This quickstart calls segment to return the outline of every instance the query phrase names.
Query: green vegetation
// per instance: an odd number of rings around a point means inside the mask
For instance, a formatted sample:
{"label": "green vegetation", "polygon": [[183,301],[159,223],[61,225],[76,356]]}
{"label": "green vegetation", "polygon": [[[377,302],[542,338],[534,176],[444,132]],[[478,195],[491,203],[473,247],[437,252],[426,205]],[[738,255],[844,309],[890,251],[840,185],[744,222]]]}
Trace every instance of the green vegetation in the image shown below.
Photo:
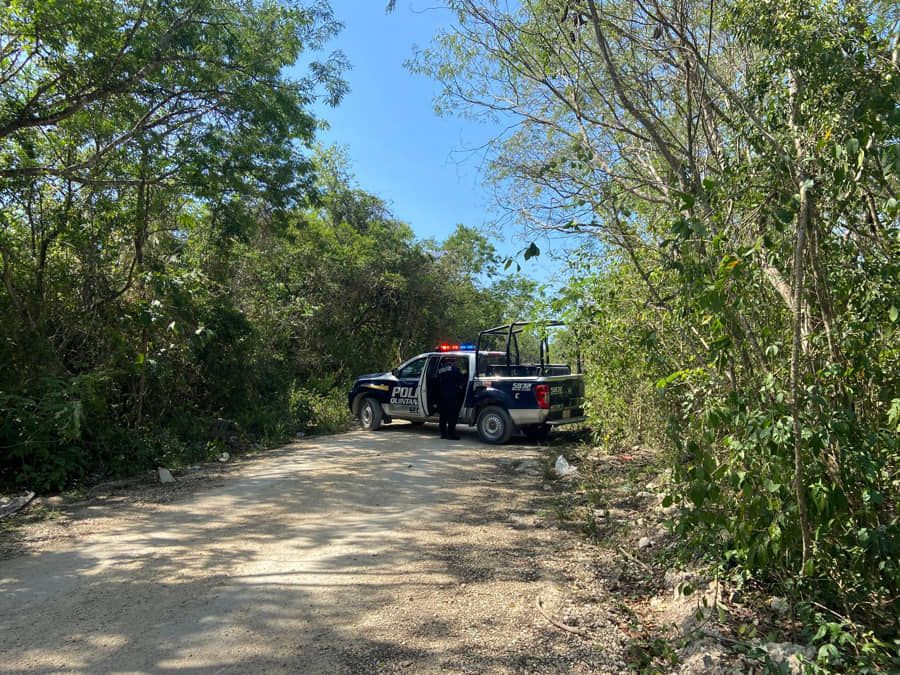
{"label": "green vegetation", "polygon": [[[14,0],[0,12],[0,249],[2,256],[0,310],[0,485],[53,491],[92,478],[132,472],[161,463],[176,466],[257,442],[277,442],[301,430],[325,432],[345,428],[349,421],[344,391],[347,380],[358,373],[388,367],[444,338],[471,338],[476,327],[499,321],[533,292],[529,281],[498,274],[494,248],[478,233],[461,225],[445,243],[416,241],[409,226],[393,218],[382,200],[357,188],[339,151],[315,151],[311,102],[322,95],[335,104],[344,92],[341,53],[314,58],[339,27],[325,6],[214,0],[171,2]],[[310,64],[308,76],[292,82],[281,71],[301,57]]]}
{"label": "green vegetation", "polygon": [[[570,280],[548,307],[571,321],[569,352],[577,342],[588,376],[589,408],[596,440],[610,448],[639,442],[665,449],[672,469],[670,495],[686,550],[703,552],[726,573],[790,595],[825,668],[883,668],[897,647],[900,583],[897,501],[900,448],[900,147],[898,11],[894,2],[745,0],[649,3],[586,0],[450,0],[460,22],[412,65],[446,85],[437,107],[514,121],[494,145],[490,174],[525,224],[571,236]],[[489,240],[463,225],[444,242],[417,241],[410,226],[395,219],[381,199],[358,188],[340,151],[315,148],[314,100],[338,103],[345,92],[343,55],[322,51],[339,27],[326,5],[234,0],[7,0],[0,16],[0,485],[55,490],[96,477],[203,459],[229,447],[278,441],[302,430],[335,431],[349,422],[342,387],[353,374],[394,363],[447,337],[472,338],[479,328],[525,314],[538,290],[532,282],[505,273]],[[291,81],[283,69],[306,62],[307,76]],[[589,495],[602,502],[602,486],[586,486]]]}
{"label": "green vegetation", "polygon": [[897,7],[893,3],[809,1],[652,3],[536,0],[514,5],[493,0],[452,2],[461,24],[419,55],[413,66],[446,85],[438,109],[513,118],[512,132],[495,140],[493,174],[525,221],[580,237],[584,247],[572,256],[573,280],[554,307],[574,321],[589,374],[590,405],[598,440],[608,444],[641,441],[667,448],[673,469],[670,501],[680,506],[679,530],[690,552],[705,551],[737,577],[757,579],[791,595],[819,647],[819,665],[853,670],[884,665],[896,649],[900,581],[897,508],[900,406],[900,231],[897,202],[900,173]]}

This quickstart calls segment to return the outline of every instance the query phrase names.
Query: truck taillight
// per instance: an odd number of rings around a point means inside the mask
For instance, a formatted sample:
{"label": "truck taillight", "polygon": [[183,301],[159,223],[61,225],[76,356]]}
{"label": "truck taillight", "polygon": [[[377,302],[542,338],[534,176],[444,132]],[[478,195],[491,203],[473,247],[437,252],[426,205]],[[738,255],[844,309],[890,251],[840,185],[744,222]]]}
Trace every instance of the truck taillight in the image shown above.
{"label": "truck taillight", "polygon": [[550,406],[550,387],[546,384],[536,384],[533,389],[538,407],[542,409],[548,409]]}

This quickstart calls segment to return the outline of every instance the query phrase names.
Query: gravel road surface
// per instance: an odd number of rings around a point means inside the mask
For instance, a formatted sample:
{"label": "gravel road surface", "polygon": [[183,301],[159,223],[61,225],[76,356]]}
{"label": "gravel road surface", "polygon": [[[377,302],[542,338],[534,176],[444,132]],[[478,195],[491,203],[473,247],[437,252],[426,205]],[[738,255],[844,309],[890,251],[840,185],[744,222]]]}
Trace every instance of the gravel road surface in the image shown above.
{"label": "gravel road surface", "polygon": [[549,614],[563,612],[564,594],[558,582],[578,538],[552,528],[551,496],[543,490],[536,446],[483,446],[470,431],[459,442],[439,439],[435,428],[397,424],[376,433],[354,432],[310,439],[233,463],[201,480],[185,475],[173,486],[146,486],[142,492],[95,499],[61,510],[59,518],[22,529],[17,550],[0,559],[0,672],[300,672],[305,673],[430,672],[620,672],[625,664],[617,658],[624,641],[613,624],[593,629],[608,638],[607,646],[554,628],[536,608],[537,598]]}

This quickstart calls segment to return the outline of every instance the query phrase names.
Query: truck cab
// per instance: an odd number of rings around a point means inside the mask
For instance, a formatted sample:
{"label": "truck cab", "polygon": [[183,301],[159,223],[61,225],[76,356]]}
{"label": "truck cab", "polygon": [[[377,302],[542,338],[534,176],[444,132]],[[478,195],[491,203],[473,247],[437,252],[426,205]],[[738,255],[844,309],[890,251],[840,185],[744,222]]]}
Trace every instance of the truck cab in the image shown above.
{"label": "truck cab", "polygon": [[[446,358],[454,359],[466,382],[464,398],[458,422],[476,427],[482,441],[494,444],[505,443],[516,432],[538,439],[545,438],[553,426],[583,422],[584,383],[581,374],[572,374],[568,365],[549,363],[549,351],[546,339],[542,339],[540,363],[521,363],[517,336],[528,323],[517,322],[482,331],[476,344],[442,344],[434,351],[416,355],[389,372],[364,375],[357,379],[348,395],[348,404],[354,416],[359,418],[364,429],[373,431],[397,418],[417,423],[438,422],[438,367]],[[506,347],[503,351],[480,348],[492,337],[498,335],[506,338]]]}

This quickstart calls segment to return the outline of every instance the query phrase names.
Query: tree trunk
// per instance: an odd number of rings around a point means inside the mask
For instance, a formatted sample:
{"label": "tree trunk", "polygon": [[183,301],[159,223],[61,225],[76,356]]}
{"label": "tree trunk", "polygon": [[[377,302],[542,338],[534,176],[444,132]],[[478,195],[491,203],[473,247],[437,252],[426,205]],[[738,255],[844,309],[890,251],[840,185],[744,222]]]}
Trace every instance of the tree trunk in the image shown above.
{"label": "tree trunk", "polygon": [[[802,542],[802,558],[801,575],[805,573],[807,563],[810,558],[812,541],[805,490],[806,486],[803,456],[803,446],[801,413],[805,403],[802,382],[801,361],[806,353],[806,310],[804,298],[804,277],[807,242],[812,210],[811,198],[809,192],[812,182],[803,169],[799,168],[795,179],[799,185],[800,206],[797,218],[797,229],[793,252],[792,283],[792,342],[790,371],[791,411],[793,426],[794,477],[793,484],[797,503]],[[805,153],[798,122],[801,85],[796,73],[790,72],[789,93],[791,101],[791,115],[790,124],[794,137],[797,167],[802,167]]]}
{"label": "tree trunk", "polygon": [[804,309],[803,290],[806,243],[810,208],[808,190],[805,184],[800,189],[800,211],[798,215],[796,236],[793,257],[793,293],[792,324],[793,334],[790,365],[791,411],[793,424],[794,466],[794,488],[798,509],[802,540],[802,565],[804,569],[810,556],[811,546],[811,536],[805,490],[801,412],[804,404],[801,367],[801,362],[804,352]]}
{"label": "tree trunk", "polygon": [[[148,175],[149,155],[146,146],[142,146],[142,151],[140,169],[140,180],[137,190],[136,223],[134,239],[135,259],[135,268],[137,277],[136,286],[139,297],[143,300],[146,294],[143,276],[144,266],[144,246],[147,238],[149,215]],[[148,362],[149,336],[149,327],[143,326],[141,336],[141,352],[143,356],[137,390],[137,396],[135,414],[135,428],[140,428],[143,421],[143,405],[146,394],[146,371]]]}

